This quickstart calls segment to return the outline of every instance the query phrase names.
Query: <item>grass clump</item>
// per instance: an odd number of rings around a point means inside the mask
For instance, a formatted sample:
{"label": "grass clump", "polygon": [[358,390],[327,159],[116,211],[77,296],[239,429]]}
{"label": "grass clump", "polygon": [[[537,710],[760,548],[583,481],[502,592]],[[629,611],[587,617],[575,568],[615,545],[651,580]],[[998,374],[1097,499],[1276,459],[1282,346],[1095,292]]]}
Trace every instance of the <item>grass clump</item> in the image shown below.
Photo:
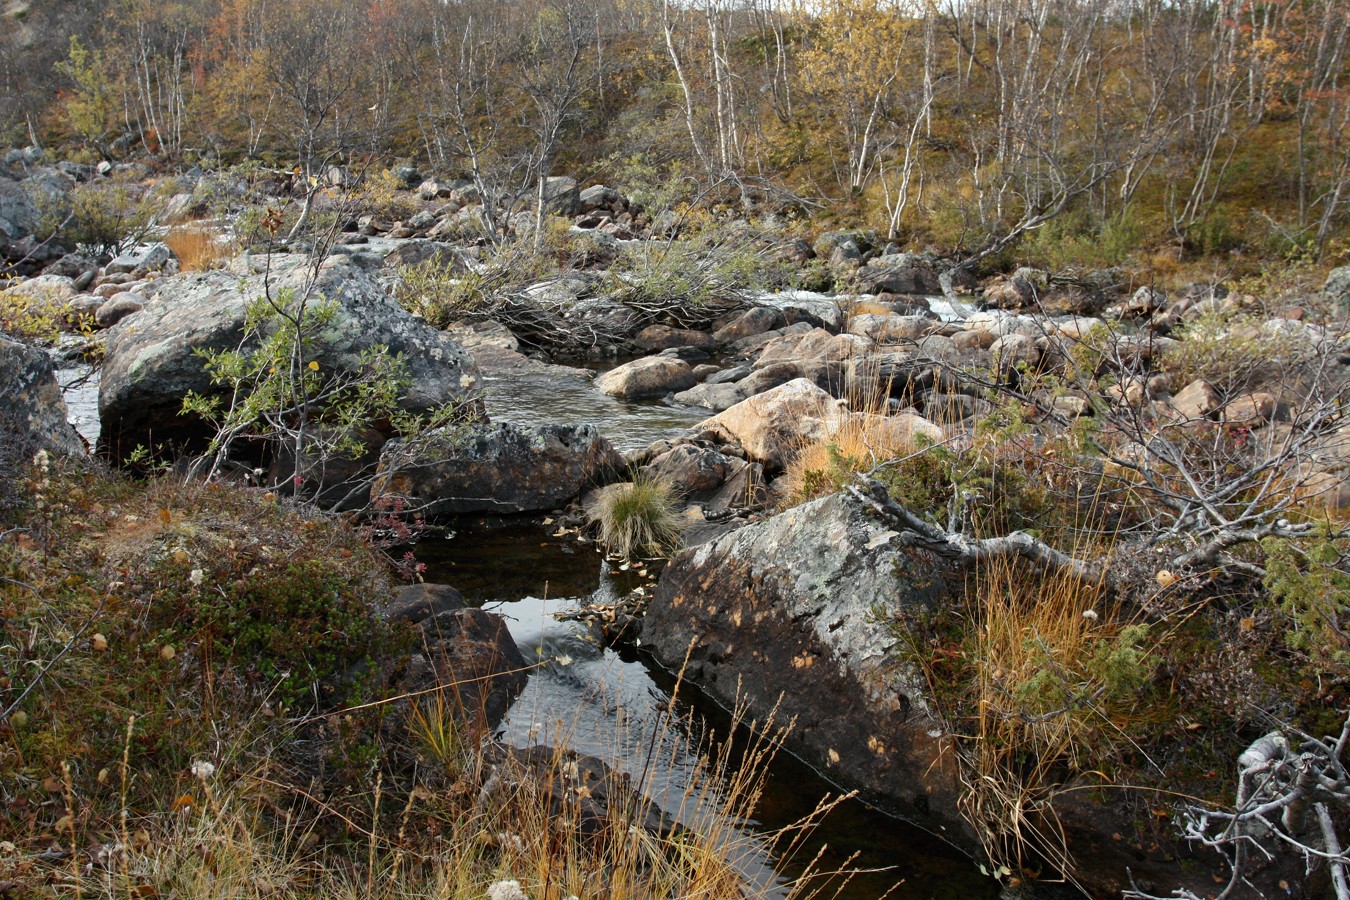
{"label": "grass clump", "polygon": [[630,482],[610,485],[600,490],[587,508],[588,520],[598,529],[600,542],[610,554],[623,558],[644,555],[668,556],[679,546],[684,524],[676,511],[676,496],[674,488],[667,482],[653,477],[639,476]]}
{"label": "grass clump", "polygon": [[207,227],[197,222],[172,227],[164,237],[164,243],[172,250],[179,261],[181,272],[201,272],[221,267],[231,254],[231,249],[227,242],[221,240]]}
{"label": "grass clump", "polygon": [[1074,870],[1054,808],[1055,797],[1082,774],[1101,771],[1129,745],[1128,722],[1140,716],[1141,690],[1153,675],[1153,642],[1147,625],[1129,620],[1107,601],[1103,583],[1086,581],[1066,572],[1040,575],[1015,562],[999,561],[975,571],[962,604],[900,629],[926,672],[933,693],[954,735],[967,792],[962,801],[966,817],[975,826],[991,863],[998,870],[1016,873],[1047,863],[1066,875]]}
{"label": "grass clump", "polygon": [[905,427],[905,420],[876,413],[860,413],[845,416],[831,433],[817,440],[806,442],[794,453],[785,470],[785,478],[791,505],[795,505],[823,495],[841,490],[857,473],[870,471],[881,462],[898,459],[914,452],[926,440]]}

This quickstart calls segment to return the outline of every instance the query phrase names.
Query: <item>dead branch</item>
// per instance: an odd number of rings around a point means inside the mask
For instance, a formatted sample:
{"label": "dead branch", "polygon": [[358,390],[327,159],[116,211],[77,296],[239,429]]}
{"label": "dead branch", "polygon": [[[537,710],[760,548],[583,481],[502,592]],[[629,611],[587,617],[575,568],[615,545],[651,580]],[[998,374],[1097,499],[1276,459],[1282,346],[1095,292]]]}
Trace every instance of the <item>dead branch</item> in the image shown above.
{"label": "dead branch", "polygon": [[1066,570],[1085,580],[1095,580],[1104,574],[1102,560],[1080,560],[1054,548],[1025,532],[1019,531],[1000,537],[986,538],[972,538],[958,531],[946,529],[924,519],[893,499],[880,481],[860,475],[847,489],[849,493],[885,519],[900,528],[899,540],[903,545],[919,547],[946,558],[969,563],[974,563],[1014,557],[1022,559],[1041,569]]}

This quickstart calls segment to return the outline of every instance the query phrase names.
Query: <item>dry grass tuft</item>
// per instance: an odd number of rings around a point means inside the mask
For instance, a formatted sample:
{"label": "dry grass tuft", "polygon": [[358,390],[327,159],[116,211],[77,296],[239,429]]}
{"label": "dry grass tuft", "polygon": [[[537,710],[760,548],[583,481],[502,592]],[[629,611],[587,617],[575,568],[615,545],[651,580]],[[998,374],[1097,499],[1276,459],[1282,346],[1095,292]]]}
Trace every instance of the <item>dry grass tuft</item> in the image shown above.
{"label": "dry grass tuft", "polygon": [[894,315],[894,310],[889,306],[883,303],[868,299],[856,299],[850,305],[848,310],[850,317],[864,314],[887,315]]}
{"label": "dry grass tuft", "polygon": [[588,520],[599,529],[599,540],[609,553],[627,559],[636,554],[668,555],[678,548],[683,531],[683,522],[676,510],[676,496],[674,488],[665,480],[639,475],[631,482],[610,485],[600,490],[587,509]]}
{"label": "dry grass tuft", "polygon": [[967,790],[962,811],[977,829],[991,864],[1007,873],[1037,871],[1045,864],[1071,877],[1074,867],[1053,806],[1056,795],[1079,775],[1106,767],[1128,740],[1122,725],[1136,715],[1136,693],[1151,675],[1152,644],[1146,626],[1120,620],[1118,610],[1107,602],[1103,583],[1084,581],[1066,572],[1041,574],[1009,561],[996,561],[976,573],[961,614],[962,646],[953,658],[926,653],[925,664],[934,690],[959,736],[957,746]]}
{"label": "dry grass tuft", "polygon": [[163,241],[178,257],[181,272],[206,271],[219,267],[229,258],[230,250],[228,242],[219,238],[206,226],[196,223],[191,223],[171,228]]}

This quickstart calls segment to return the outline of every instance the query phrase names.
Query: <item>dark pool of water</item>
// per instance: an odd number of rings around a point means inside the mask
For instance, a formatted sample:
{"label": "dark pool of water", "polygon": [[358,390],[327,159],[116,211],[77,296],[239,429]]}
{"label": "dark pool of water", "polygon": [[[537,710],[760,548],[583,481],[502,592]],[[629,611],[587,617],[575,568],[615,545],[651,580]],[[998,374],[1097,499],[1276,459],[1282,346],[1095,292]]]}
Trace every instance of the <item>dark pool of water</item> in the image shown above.
{"label": "dark pool of water", "polygon": [[[592,599],[603,603],[653,579],[656,571],[620,570],[589,545],[550,536],[558,528],[538,522],[496,518],[457,522],[453,539],[429,539],[416,548],[427,569],[426,580],[454,585],[472,602],[503,614],[524,655],[538,666],[501,728],[504,740],[516,746],[563,741],[645,781],[650,796],[669,813],[678,814],[699,754],[689,735],[706,729],[723,736],[731,730],[730,716],[720,706],[685,685],[671,715],[665,711],[675,681],[669,673],[638,654],[620,654],[594,644],[580,628],[552,617]],[[771,765],[762,799],[741,832],[746,843],[738,848],[745,877],[770,896],[783,894],[786,885],[827,844],[815,868],[823,872],[845,866],[858,870],[884,870],[856,873],[837,895],[852,900],[873,900],[884,895],[899,898],[995,898],[999,888],[968,858],[930,834],[853,800],[838,806],[790,860],[774,859],[762,837],[807,815],[823,797],[840,793],[808,766],[782,752]],[[734,740],[749,741],[749,733],[741,729]],[[819,896],[836,896],[831,886]]]}

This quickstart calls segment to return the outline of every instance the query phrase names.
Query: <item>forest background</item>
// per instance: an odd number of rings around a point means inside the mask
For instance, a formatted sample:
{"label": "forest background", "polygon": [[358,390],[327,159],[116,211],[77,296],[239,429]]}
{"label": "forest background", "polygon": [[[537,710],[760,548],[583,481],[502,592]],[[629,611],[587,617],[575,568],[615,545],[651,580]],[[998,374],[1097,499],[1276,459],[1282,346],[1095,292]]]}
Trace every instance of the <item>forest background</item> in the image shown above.
{"label": "forest background", "polygon": [[9,2],[0,50],[0,135],[11,145],[38,144],[87,161],[154,157],[174,167],[247,161],[313,175],[333,164],[409,161],[435,172],[472,177],[521,197],[550,173],[615,184],[658,207],[693,201],[769,200],[777,211],[823,226],[871,227],[902,243],[995,262],[1098,267],[1133,261],[1161,281],[1201,259],[1221,276],[1243,275],[1274,257],[1335,264],[1343,257],[1350,210],[1350,10],[1334,0],[828,0],[810,3],[712,0],[678,5],[650,0],[116,0]]}

